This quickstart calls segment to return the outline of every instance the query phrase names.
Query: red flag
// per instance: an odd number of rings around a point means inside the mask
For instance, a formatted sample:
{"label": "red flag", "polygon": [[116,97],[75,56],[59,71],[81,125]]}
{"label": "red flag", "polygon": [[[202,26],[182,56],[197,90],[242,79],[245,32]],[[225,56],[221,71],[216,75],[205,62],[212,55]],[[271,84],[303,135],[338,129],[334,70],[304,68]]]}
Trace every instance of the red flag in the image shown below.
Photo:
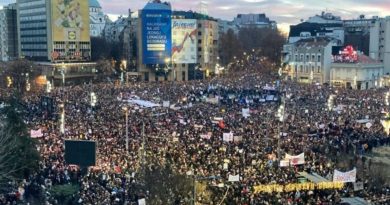
{"label": "red flag", "polygon": [[220,120],[218,124],[221,129],[224,129],[225,127],[224,121],[222,119],[221,122]]}

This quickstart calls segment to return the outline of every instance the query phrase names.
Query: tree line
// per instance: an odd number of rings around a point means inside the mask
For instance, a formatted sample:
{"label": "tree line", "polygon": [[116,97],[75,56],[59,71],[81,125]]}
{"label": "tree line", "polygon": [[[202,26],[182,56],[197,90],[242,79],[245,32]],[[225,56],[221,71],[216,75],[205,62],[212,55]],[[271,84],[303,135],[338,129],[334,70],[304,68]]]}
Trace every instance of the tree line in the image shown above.
{"label": "tree line", "polygon": [[268,28],[246,27],[247,28],[241,28],[237,34],[231,29],[221,35],[219,39],[220,45],[220,57],[222,65],[226,65],[230,63],[235,59],[242,59],[244,56],[244,54],[254,53],[255,56],[260,57],[265,57],[269,61],[278,65],[281,61],[281,53],[283,45],[286,41],[285,36],[277,30],[272,29]]}

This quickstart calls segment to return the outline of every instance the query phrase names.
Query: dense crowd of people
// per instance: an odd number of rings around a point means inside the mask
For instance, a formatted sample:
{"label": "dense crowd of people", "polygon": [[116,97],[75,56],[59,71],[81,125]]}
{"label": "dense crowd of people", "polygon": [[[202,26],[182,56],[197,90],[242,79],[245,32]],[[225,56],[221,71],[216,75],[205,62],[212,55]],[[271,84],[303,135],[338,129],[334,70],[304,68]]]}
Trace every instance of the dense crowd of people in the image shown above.
{"label": "dense crowd of people", "polygon": [[[18,184],[13,194],[0,194],[0,204],[14,204],[18,201],[26,201],[33,196],[46,204],[59,204],[59,200],[50,195],[50,187],[77,182],[81,187],[71,200],[74,204],[137,204],[139,199],[146,198],[147,204],[192,204],[193,190],[181,190],[177,187],[164,187],[171,197],[167,199],[160,199],[148,189],[145,173],[169,167],[175,174],[199,179],[199,183],[207,184],[207,192],[196,193],[196,202],[202,204],[259,204],[339,204],[342,197],[359,196],[376,204],[388,204],[388,184],[384,181],[380,189],[372,189],[372,180],[358,173],[358,181],[364,182],[364,191],[354,192],[350,183],[342,190],[317,190],[280,193],[255,193],[253,187],[259,185],[297,183],[301,172],[315,173],[331,181],[334,169],[348,171],[362,163],[364,154],[375,147],[388,145],[390,140],[380,121],[387,110],[384,98],[385,89],[374,89],[362,91],[349,90],[322,85],[307,85],[286,81],[280,81],[270,74],[258,71],[244,72],[204,80],[185,82],[161,82],[147,83],[139,82],[121,86],[112,84],[91,84],[55,88],[50,94],[43,91],[27,94],[22,98],[28,109],[27,123],[30,129],[42,129],[44,136],[38,139],[38,149],[42,157],[39,172]],[[64,139],[92,140],[97,142],[97,164],[84,173],[76,166],[67,164],[64,160]],[[58,115],[51,116],[42,108],[40,100],[43,95],[53,98],[55,106],[65,103],[65,133],[61,134]],[[295,155],[305,153],[305,165],[279,167],[278,159],[284,158],[285,154]],[[169,100],[171,106],[145,107],[125,102],[129,99],[140,99],[162,105]],[[285,105],[285,116],[282,122],[275,116],[283,98]],[[129,150],[126,151],[126,120],[123,107],[128,107]],[[230,143],[223,140],[223,133],[233,133],[239,139]],[[92,107],[89,100],[91,91],[97,94],[97,105]],[[229,175],[240,175],[240,182],[228,182]],[[242,108],[249,108],[250,116],[244,117]],[[330,95],[335,95],[331,108],[328,101]],[[350,163],[344,163],[348,157],[352,159]]]}

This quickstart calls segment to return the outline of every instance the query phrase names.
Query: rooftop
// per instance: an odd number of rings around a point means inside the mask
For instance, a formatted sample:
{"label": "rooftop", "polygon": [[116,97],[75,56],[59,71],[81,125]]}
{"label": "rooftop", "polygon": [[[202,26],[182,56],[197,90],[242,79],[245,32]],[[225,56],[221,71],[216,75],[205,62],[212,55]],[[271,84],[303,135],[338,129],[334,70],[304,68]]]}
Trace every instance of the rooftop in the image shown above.
{"label": "rooftop", "polygon": [[99,2],[97,1],[99,0],[89,0],[89,7],[101,8],[101,6]]}

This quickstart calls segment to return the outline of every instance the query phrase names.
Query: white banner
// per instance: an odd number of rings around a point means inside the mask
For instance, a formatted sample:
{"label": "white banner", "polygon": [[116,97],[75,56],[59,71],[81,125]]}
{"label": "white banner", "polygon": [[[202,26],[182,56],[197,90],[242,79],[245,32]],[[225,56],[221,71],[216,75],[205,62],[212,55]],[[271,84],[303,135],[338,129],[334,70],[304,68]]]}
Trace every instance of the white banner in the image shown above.
{"label": "white banner", "polygon": [[364,189],[364,185],[363,182],[357,182],[353,184],[354,186],[354,191],[359,191]]}
{"label": "white banner", "polygon": [[219,98],[217,97],[213,97],[215,98],[206,98],[206,102],[209,103],[214,104],[218,104],[219,102]]}
{"label": "white banner", "polygon": [[144,199],[139,199],[138,201],[138,205],[146,205],[146,200]]}
{"label": "white banner", "polygon": [[210,139],[212,135],[212,132],[209,132],[209,133],[201,135],[199,136],[203,139]]}
{"label": "white banner", "polygon": [[250,109],[248,108],[243,108],[242,111],[242,116],[246,118],[249,117],[250,117]]}
{"label": "white banner", "polygon": [[228,142],[232,142],[234,138],[233,133],[223,133],[223,141]]}
{"label": "white banner", "polygon": [[41,129],[37,129],[39,130],[30,130],[30,134],[31,138],[38,138],[43,137],[43,134]]}
{"label": "white banner", "polygon": [[242,140],[242,136],[234,136],[233,138],[234,142],[241,142]]}
{"label": "white banner", "polygon": [[289,160],[291,166],[292,165],[301,165],[305,163],[304,154],[305,153],[302,153],[296,156],[294,156],[286,154],[285,159],[285,160]]}
{"label": "white banner", "polygon": [[333,181],[334,182],[356,182],[356,174],[357,172],[355,167],[353,170],[346,172],[341,172],[337,170],[334,170]]}
{"label": "white banner", "polygon": [[236,182],[240,181],[240,176],[238,175],[229,175],[228,180],[230,182]]}
{"label": "white banner", "polygon": [[280,167],[288,167],[290,165],[290,161],[288,160],[281,160],[280,163]]}
{"label": "white banner", "polygon": [[169,108],[170,106],[170,101],[163,101],[163,107],[165,107]]}

